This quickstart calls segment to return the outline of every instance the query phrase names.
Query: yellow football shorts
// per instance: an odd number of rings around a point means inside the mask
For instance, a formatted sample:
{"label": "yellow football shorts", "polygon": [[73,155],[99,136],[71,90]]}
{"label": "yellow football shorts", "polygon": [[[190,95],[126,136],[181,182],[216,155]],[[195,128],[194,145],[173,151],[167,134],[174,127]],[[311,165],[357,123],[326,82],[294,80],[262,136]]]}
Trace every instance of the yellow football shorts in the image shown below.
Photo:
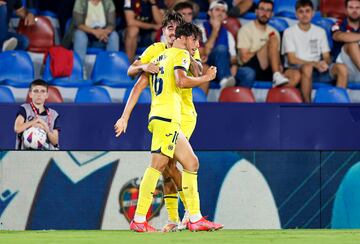
{"label": "yellow football shorts", "polygon": [[151,153],[161,153],[173,159],[177,139],[180,129],[180,125],[177,123],[165,121],[157,119],[152,119],[149,123],[148,128],[152,135]]}
{"label": "yellow football shorts", "polygon": [[181,121],[181,127],[180,125],[181,130],[186,138],[189,140],[190,140],[190,138],[196,126],[196,119],[192,120],[184,121]]}

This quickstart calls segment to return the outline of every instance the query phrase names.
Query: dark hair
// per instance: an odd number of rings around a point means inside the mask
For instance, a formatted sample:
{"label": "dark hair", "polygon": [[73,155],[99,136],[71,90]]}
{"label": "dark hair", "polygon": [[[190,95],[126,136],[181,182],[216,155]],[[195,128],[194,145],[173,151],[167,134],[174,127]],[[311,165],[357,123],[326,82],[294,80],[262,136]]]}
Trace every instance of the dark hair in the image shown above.
{"label": "dark hair", "polygon": [[185,22],[184,21],[183,18],[181,14],[176,12],[173,10],[167,10],[165,14],[162,22],[162,26],[163,28],[170,24],[172,22],[174,22],[180,25]]}
{"label": "dark hair", "polygon": [[180,2],[174,5],[173,9],[176,13],[177,12],[183,9],[188,9],[189,7],[192,11],[194,9],[193,4],[187,1],[183,2]]}
{"label": "dark hair", "polygon": [[314,9],[314,6],[311,0],[297,0],[296,2],[295,9],[298,10],[299,8],[308,6],[312,8],[310,9]]}
{"label": "dark hair", "polygon": [[258,9],[260,4],[263,3],[267,3],[272,5],[272,10],[274,8],[274,4],[273,0],[260,0],[257,5],[256,8],[257,9]]}
{"label": "dark hair", "polygon": [[29,87],[30,89],[31,90],[33,86],[42,86],[46,87],[46,90],[48,90],[48,86],[47,82],[41,79],[37,79],[31,82]]}
{"label": "dark hair", "polygon": [[347,7],[348,6],[348,2],[353,1],[355,0],[345,0],[345,6]]}
{"label": "dark hair", "polygon": [[192,23],[184,23],[176,28],[175,35],[176,38],[181,38],[179,37],[184,36],[188,37],[193,35],[196,39],[200,39],[201,37],[202,32],[201,32],[200,28],[196,25]]}

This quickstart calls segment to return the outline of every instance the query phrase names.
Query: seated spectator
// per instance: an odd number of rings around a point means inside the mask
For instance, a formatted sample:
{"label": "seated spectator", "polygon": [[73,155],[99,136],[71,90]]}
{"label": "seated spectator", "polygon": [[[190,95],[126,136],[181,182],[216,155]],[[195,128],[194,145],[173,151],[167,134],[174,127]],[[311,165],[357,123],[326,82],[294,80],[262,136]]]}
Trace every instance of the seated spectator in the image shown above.
{"label": "seated spectator", "polygon": [[336,60],[336,63],[341,63],[346,65],[348,69],[348,80],[355,82],[360,82],[360,45],[359,47],[360,39],[360,0],[346,0],[346,15],[347,17],[333,25],[332,29],[333,33],[333,38],[335,41],[335,55],[340,52]]}
{"label": "seated spectator", "polygon": [[228,9],[227,4],[223,1],[218,0],[211,3],[208,10],[209,20],[202,23],[200,27],[203,32],[203,50],[202,61],[207,63],[210,66],[216,66],[218,71],[216,78],[219,82],[221,88],[235,85],[235,79],[231,71],[232,68],[235,75],[236,71],[236,57],[235,40],[231,33],[227,31],[223,23],[227,17],[226,13]]}
{"label": "seated spectator", "polygon": [[[254,11],[256,7],[256,5],[253,0],[228,0],[224,1],[227,2],[228,6],[232,6],[229,9],[228,14],[229,16],[234,17],[239,17],[251,10]],[[210,0],[210,2],[212,1],[214,0]]]}
{"label": "seated spectator", "polygon": [[12,50],[14,49],[21,50],[25,50],[29,44],[29,40],[25,36],[15,33],[9,31],[9,21],[12,13],[15,10],[16,15],[25,20],[25,26],[30,26],[35,24],[35,19],[32,13],[28,12],[26,8],[22,6],[22,1],[18,0],[6,1],[0,0],[0,51]]}
{"label": "seated spectator", "polygon": [[155,32],[160,28],[164,13],[163,11],[164,7],[164,3],[160,0],[159,1],[153,0],[126,0],[124,4],[125,16],[126,21],[125,40],[125,50],[131,62],[134,60],[135,53],[138,45],[138,38],[140,37],[141,42],[142,46],[147,46],[153,43]]}
{"label": "seated spectator", "polygon": [[315,80],[319,82],[331,82],[334,78],[338,87],[347,88],[347,67],[343,64],[332,64],[329,46],[325,30],[310,23],[314,13],[313,5],[311,0],[298,0],[296,3],[296,15],[299,23],[285,30],[283,37],[282,53],[286,55],[286,61],[285,66],[290,69],[296,69],[301,71],[301,91],[305,102],[310,103],[311,101],[312,81]]}
{"label": "seated spectator", "polygon": [[115,29],[116,17],[114,4],[112,0],[76,0],[73,11],[73,18],[76,29],[74,35],[73,35],[74,51],[78,53],[83,64],[85,59],[86,53],[88,47],[105,47],[107,51],[119,51],[119,37]]}
{"label": "seated spectator", "polygon": [[288,70],[284,74],[280,73],[282,69],[280,55],[280,36],[277,30],[267,24],[273,14],[273,2],[270,0],[260,0],[256,12],[256,19],[244,25],[238,32],[237,43],[240,67],[236,76],[237,84],[241,86],[252,87],[255,80],[266,81],[273,81],[275,87],[276,86],[283,85],[291,81],[289,85],[296,86],[300,78],[298,71]]}

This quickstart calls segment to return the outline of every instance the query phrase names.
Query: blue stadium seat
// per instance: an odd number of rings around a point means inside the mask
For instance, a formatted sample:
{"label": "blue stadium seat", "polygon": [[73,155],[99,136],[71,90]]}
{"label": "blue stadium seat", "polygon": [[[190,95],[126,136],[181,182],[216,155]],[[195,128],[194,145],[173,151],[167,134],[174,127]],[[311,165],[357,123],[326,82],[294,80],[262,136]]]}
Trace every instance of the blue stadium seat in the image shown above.
{"label": "blue stadium seat", "polygon": [[322,28],[326,31],[326,33],[329,45],[329,48],[332,49],[333,45],[332,33],[331,29],[334,22],[332,19],[326,18],[313,18],[312,23]]}
{"label": "blue stadium seat", "polygon": [[192,89],[193,101],[196,102],[207,102],[207,97],[205,93],[201,88],[197,87],[196,87]]}
{"label": "blue stadium seat", "polygon": [[[138,103],[145,104],[151,103],[151,93],[149,88],[145,88],[140,95],[139,100],[138,98]],[[125,93],[124,95],[123,102],[126,103],[130,95],[132,88],[127,88]]]}
{"label": "blue stadium seat", "polygon": [[274,0],[274,12],[275,16],[286,17],[293,19],[296,19],[295,10],[295,8],[296,0]]}
{"label": "blue stadium seat", "polygon": [[101,87],[93,86],[89,86],[91,87],[80,87],[77,92],[75,99],[75,103],[112,103],[111,98],[109,94],[105,88]]}
{"label": "blue stadium seat", "polygon": [[272,88],[272,82],[270,81],[255,81],[253,85],[253,88],[264,89],[268,89]]}
{"label": "blue stadium seat", "polygon": [[347,89],[335,87],[324,87],[317,89],[317,90],[314,101],[316,103],[349,103],[351,102],[348,94],[346,90]]}
{"label": "blue stadium seat", "polygon": [[0,103],[14,103],[15,101],[14,95],[13,94],[9,88],[8,87],[0,86]]}
{"label": "blue stadium seat", "polygon": [[130,64],[129,60],[127,56],[124,52],[101,52],[97,55],[96,59],[91,76],[92,80],[102,85],[113,87],[118,87],[127,88],[133,86],[134,82],[127,74],[127,70]]}
{"label": "blue stadium seat", "polygon": [[72,76],[54,78],[52,75],[50,68],[50,62],[51,60],[50,55],[47,56],[43,75],[43,79],[47,81],[48,81],[49,84],[57,86],[68,87],[76,87],[87,86],[92,85],[93,81],[89,80],[83,80],[83,70],[80,59],[77,53],[73,51],[74,57],[73,62],[73,69],[71,75]]}
{"label": "blue stadium seat", "polygon": [[278,32],[283,32],[285,29],[289,27],[289,25],[287,21],[283,19],[275,17],[274,17],[269,20],[269,25],[270,25],[275,28]]}
{"label": "blue stadium seat", "polygon": [[0,83],[8,85],[19,88],[27,88],[34,79],[34,67],[30,57],[27,52],[23,51],[6,51],[1,53],[0,54]]}
{"label": "blue stadium seat", "polygon": [[360,90],[360,83],[358,82],[350,82],[349,80],[348,84],[348,88],[351,89],[356,90]]}

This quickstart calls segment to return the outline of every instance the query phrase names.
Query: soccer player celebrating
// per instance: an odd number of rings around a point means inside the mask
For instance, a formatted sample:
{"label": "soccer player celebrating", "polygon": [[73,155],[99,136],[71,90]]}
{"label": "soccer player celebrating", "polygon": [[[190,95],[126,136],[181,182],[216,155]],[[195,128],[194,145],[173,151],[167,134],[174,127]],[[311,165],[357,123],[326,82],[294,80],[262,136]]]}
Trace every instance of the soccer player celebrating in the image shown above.
{"label": "soccer player celebrating", "polygon": [[190,64],[190,57],[188,49],[192,55],[197,49],[199,45],[198,39],[201,32],[194,24],[184,24],[176,28],[174,46],[165,50],[156,58],[151,61],[159,65],[159,73],[151,75],[150,84],[152,95],[151,110],[149,116],[149,129],[152,134],[152,159],[151,166],[146,170],[140,185],[139,199],[134,219],[130,225],[130,229],[139,232],[152,232],[156,229],[146,222],[146,215],[150,206],[153,197],[152,193],[156,186],[158,180],[168,163],[170,158],[177,158],[182,165],[184,169],[182,176],[182,188],[189,212],[190,221],[188,226],[191,231],[200,231],[217,230],[224,226],[209,221],[203,218],[200,211],[200,202],[197,187],[197,172],[199,163],[188,141],[180,129],[182,100],[181,96],[182,88],[190,88],[212,80],[216,75],[216,67],[210,67],[206,74],[197,78],[188,76],[187,74]]}
{"label": "soccer player celebrating", "polygon": [[[171,47],[175,39],[175,31],[177,26],[184,22],[181,15],[173,11],[168,11],[165,16],[163,22],[163,33],[166,39],[166,43],[159,42],[149,46],[139,58],[129,67],[128,72],[129,75],[134,76],[141,72],[145,72],[140,77],[135,85],[127,102],[126,106],[122,115],[115,125],[116,136],[120,136],[121,133],[126,131],[127,122],[136,103],[143,89],[144,89],[149,85],[148,74],[157,74],[160,67],[149,61],[166,49]],[[163,229],[164,232],[174,231],[185,228],[188,220],[188,210],[185,214],[182,225],[178,226],[179,221],[178,206],[178,199],[177,194],[178,192],[186,210],[188,208],[181,188],[181,173],[176,166],[176,160],[170,158],[170,161],[163,173],[164,185],[164,197],[165,203],[168,213],[168,222]],[[196,123],[196,111],[192,99],[192,88],[182,89],[181,122],[181,129],[187,139],[189,140],[194,130]],[[199,51],[197,49],[191,59],[190,68],[191,72],[194,76],[198,76],[201,72],[202,67],[201,64]]]}

